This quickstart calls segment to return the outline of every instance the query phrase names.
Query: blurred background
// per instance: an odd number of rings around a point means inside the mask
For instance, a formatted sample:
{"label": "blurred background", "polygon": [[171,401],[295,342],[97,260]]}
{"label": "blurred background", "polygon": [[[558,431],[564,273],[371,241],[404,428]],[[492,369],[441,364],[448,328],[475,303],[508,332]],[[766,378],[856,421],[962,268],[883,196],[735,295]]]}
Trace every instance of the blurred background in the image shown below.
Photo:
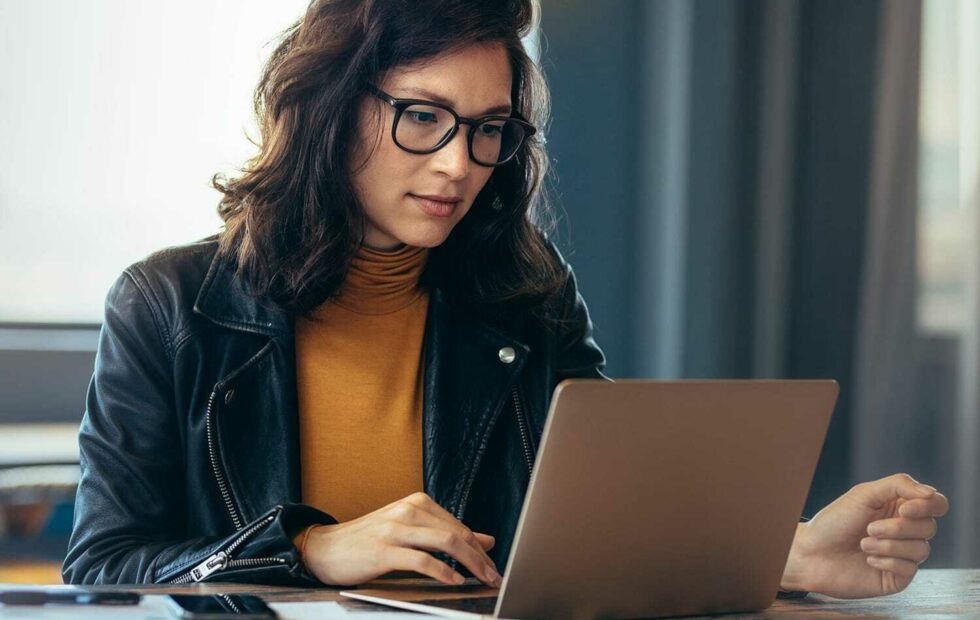
{"label": "blurred background", "polygon": [[[841,383],[841,395],[805,511],[808,516],[857,482],[901,471],[944,490],[953,505],[934,542],[929,567],[979,567],[980,492],[980,197],[980,2],[967,0],[543,0],[541,29],[528,39],[552,86],[553,123],[546,133],[555,171],[548,188],[561,216],[557,238],[579,278],[613,377],[698,378],[833,378]],[[0,0],[0,476],[0,582],[56,582],[70,527],[79,456],[75,439],[92,370],[105,292],[124,267],[156,249],[217,232],[217,193],[207,187],[213,172],[232,171],[252,154],[251,93],[276,34],[302,14],[306,1],[210,0],[166,4],[121,0]]]}

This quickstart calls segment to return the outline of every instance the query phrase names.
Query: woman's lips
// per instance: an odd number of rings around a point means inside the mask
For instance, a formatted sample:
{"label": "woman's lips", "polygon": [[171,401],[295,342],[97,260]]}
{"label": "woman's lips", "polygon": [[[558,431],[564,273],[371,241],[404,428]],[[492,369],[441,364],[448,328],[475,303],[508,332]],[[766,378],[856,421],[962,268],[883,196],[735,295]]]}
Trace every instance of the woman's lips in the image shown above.
{"label": "woman's lips", "polygon": [[436,200],[429,198],[425,198],[411,194],[410,195],[419,206],[422,211],[429,215],[437,217],[448,217],[452,215],[460,201],[450,201]]}

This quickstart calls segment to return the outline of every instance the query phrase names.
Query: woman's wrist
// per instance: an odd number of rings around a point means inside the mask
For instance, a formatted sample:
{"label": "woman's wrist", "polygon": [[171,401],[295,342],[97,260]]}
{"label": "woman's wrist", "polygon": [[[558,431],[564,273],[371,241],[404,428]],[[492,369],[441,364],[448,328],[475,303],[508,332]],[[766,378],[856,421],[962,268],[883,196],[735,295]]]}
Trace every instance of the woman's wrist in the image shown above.
{"label": "woman's wrist", "polygon": [[806,578],[806,563],[805,553],[807,529],[807,523],[799,523],[797,527],[783,574],[780,581],[779,590],[783,592],[804,592],[809,591]]}
{"label": "woman's wrist", "polygon": [[307,565],[306,558],[306,549],[311,532],[318,527],[324,527],[326,524],[313,524],[306,527],[297,534],[293,539],[293,543],[298,552],[300,562],[305,566]]}

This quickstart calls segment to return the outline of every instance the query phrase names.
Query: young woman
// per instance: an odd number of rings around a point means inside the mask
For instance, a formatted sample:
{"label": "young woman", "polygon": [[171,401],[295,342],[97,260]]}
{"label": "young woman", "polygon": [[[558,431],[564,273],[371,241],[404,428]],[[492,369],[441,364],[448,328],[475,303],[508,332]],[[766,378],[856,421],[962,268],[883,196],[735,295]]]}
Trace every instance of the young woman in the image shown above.
{"label": "young woman", "polygon": [[[236,180],[216,179],[225,227],[218,237],[160,252],[128,268],[111,290],[80,438],[82,473],[64,578],[73,584],[214,581],[357,584],[395,570],[415,571],[447,583],[460,583],[464,569],[492,586],[500,582],[552,391],[564,377],[601,377],[604,361],[572,272],[543,232],[548,213],[539,191],[547,160],[540,134],[548,115],[545,83],[520,44],[537,11],[531,0],[316,0],[273,53],[255,96],[262,134],[260,151]],[[941,494],[902,475],[857,486],[797,530],[782,586],[846,597],[898,592],[909,583],[948,504]]]}

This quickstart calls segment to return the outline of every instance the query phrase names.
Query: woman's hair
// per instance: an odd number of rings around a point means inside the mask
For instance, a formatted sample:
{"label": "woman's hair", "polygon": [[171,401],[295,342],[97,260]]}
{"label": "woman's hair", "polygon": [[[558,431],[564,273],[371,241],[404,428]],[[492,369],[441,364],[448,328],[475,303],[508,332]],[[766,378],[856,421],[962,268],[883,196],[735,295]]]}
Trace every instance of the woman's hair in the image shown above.
{"label": "woman's hair", "polygon": [[[506,48],[512,69],[512,105],[515,113],[543,130],[549,116],[549,98],[544,79],[520,41],[537,24],[538,0],[314,0],[298,22],[288,29],[264,69],[253,100],[261,134],[258,154],[247,162],[237,179],[215,174],[212,183],[224,195],[217,210],[225,223],[218,251],[234,257],[238,271],[253,295],[264,297],[287,312],[306,315],[338,292],[353,256],[362,241],[364,216],[356,198],[349,163],[358,133],[358,103],[366,85],[378,82],[393,67],[419,62],[473,43],[499,42]],[[525,310],[546,318],[566,273],[542,233],[553,228],[554,218],[541,188],[548,161],[543,142],[533,137],[509,163],[495,169],[469,211],[443,244],[430,251],[423,282],[436,284],[477,312],[494,315]]]}

